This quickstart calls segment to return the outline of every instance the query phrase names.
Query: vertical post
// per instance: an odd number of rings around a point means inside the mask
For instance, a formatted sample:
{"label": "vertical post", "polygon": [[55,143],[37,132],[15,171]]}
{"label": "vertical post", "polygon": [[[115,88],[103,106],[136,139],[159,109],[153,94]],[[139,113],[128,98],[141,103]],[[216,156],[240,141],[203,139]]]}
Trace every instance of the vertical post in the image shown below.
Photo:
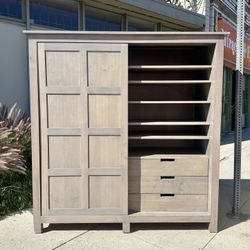
{"label": "vertical post", "polygon": [[79,1],[78,4],[78,30],[83,31],[85,30],[85,3],[81,1]]}
{"label": "vertical post", "polygon": [[155,31],[162,31],[162,23],[157,23],[155,27]]}
{"label": "vertical post", "polygon": [[84,2],[82,2],[82,30],[85,31],[86,29],[86,7]]}
{"label": "vertical post", "polygon": [[210,31],[210,0],[206,0],[205,11],[205,31],[208,32]]}
{"label": "vertical post", "polygon": [[25,0],[25,17],[26,29],[29,30],[30,28],[30,0]]}
{"label": "vertical post", "polygon": [[121,22],[121,30],[124,31],[128,31],[128,18],[127,14],[123,14],[125,15],[122,15]]}
{"label": "vertical post", "polygon": [[241,152],[242,130],[242,103],[243,99],[242,96],[243,92],[242,88],[243,84],[243,63],[244,41],[244,33],[245,11],[245,0],[238,0],[237,5],[237,42],[236,47],[237,45],[236,52],[236,71],[237,75],[236,80],[236,90],[235,121],[235,133],[234,156],[234,183],[233,200],[233,204],[232,213],[234,217],[239,217],[240,213],[240,189],[241,167]]}

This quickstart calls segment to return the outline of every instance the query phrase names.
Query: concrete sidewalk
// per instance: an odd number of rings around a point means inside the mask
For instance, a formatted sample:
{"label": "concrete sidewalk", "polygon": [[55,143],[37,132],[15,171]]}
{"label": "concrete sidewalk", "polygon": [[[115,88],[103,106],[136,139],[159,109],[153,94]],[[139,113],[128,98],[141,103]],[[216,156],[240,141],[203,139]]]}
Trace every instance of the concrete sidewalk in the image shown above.
{"label": "concrete sidewalk", "polygon": [[30,211],[26,211],[21,214],[12,215],[0,221],[0,250],[18,249],[32,250],[47,249],[116,249],[122,250],[129,249],[138,249],[146,250],[162,249],[181,250],[198,249],[241,250],[250,250],[250,145],[250,129],[244,131],[243,141],[242,168],[242,181],[241,210],[245,216],[239,220],[232,220],[226,214],[231,211],[233,183],[233,135],[228,135],[223,138],[221,148],[220,183],[219,225],[220,231],[216,234],[209,233],[205,224],[132,224],[132,233],[128,234],[123,234],[120,224],[55,225],[51,225],[45,229],[44,233],[36,236],[33,231],[33,219]]}

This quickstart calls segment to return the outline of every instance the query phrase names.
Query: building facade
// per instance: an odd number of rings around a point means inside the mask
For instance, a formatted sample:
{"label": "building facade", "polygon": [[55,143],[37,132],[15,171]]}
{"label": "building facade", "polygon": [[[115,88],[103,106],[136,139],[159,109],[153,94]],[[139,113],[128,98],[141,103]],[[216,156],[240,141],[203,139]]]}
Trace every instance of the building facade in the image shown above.
{"label": "building facade", "polygon": [[[210,31],[223,31],[230,32],[229,36],[225,38],[224,48],[225,52],[224,59],[224,73],[223,92],[222,125],[222,133],[227,133],[234,130],[235,100],[236,74],[235,67],[236,69],[236,55],[237,13],[237,0],[211,0],[210,11]],[[243,111],[242,119],[243,127],[250,127],[250,0],[245,0],[245,27],[244,62],[244,75],[243,98]]]}
{"label": "building facade", "polygon": [[29,95],[27,65],[27,49],[26,38],[22,31],[26,29],[44,29],[75,30],[98,31],[180,31],[204,31],[205,19],[204,15],[198,13],[203,11],[202,4],[195,8],[190,1],[155,0],[86,0],[82,1],[68,0],[0,0],[0,102],[4,103],[10,106],[16,102],[21,106],[24,111],[29,112]]}

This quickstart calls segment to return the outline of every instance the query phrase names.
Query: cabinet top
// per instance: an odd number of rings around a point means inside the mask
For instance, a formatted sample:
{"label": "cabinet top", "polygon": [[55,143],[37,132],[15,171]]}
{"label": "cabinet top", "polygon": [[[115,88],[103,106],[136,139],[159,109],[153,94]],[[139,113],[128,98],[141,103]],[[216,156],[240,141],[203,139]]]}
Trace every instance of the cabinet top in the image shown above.
{"label": "cabinet top", "polygon": [[92,41],[90,40],[116,41],[132,43],[140,41],[151,41],[155,40],[159,41],[170,40],[191,40],[195,39],[200,40],[207,40],[205,39],[211,40],[224,39],[225,36],[230,34],[227,32],[174,32],[114,32],[101,32],[91,31],[93,32],[85,31],[66,31],[30,30],[26,30],[22,32],[28,36],[28,38],[40,39],[44,40],[45,39],[60,39],[67,40],[71,39],[80,40],[87,40]]}

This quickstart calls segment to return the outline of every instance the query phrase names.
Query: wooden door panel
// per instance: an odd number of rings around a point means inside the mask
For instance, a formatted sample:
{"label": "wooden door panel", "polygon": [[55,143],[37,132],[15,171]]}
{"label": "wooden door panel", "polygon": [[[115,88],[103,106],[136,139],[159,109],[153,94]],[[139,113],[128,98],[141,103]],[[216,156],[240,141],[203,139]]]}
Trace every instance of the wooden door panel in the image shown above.
{"label": "wooden door panel", "polygon": [[79,51],[67,51],[63,50],[59,51],[55,51],[51,50],[53,51],[46,51],[45,57],[46,63],[47,86],[79,86],[80,84],[80,58]]}
{"label": "wooden door panel", "polygon": [[[88,210],[97,209],[99,214],[107,214],[107,208],[110,213],[115,209],[116,213],[126,213],[128,209],[127,204],[127,94],[127,45],[109,44],[51,43],[39,43],[38,48],[38,66],[39,70],[41,142],[42,182],[42,215],[71,214],[89,214]],[[116,168],[116,172],[111,170]]]}
{"label": "wooden door panel", "polygon": [[101,51],[101,47],[98,51],[94,51],[88,50],[87,53],[88,76],[88,86],[111,87],[117,87],[121,86],[121,83],[123,79],[121,78],[122,72],[124,69],[120,67],[122,60],[121,56],[122,56],[119,50],[115,51]]}
{"label": "wooden door panel", "polygon": [[121,184],[120,186],[121,181],[121,177],[119,176],[90,176],[89,181],[89,207],[93,209],[105,209],[109,208],[114,209],[120,209],[121,205]]}
{"label": "wooden door panel", "polygon": [[80,159],[81,147],[80,136],[49,136],[48,140],[49,162],[49,169],[54,168],[80,168]]}
{"label": "wooden door panel", "polygon": [[82,200],[81,193],[79,191],[81,187],[81,178],[79,177],[63,177],[59,176],[61,177],[50,177],[49,180],[49,209],[57,209],[68,208],[66,209],[75,208],[81,208],[81,198]]}
{"label": "wooden door panel", "polygon": [[89,127],[92,128],[120,128],[121,126],[121,96],[117,95],[90,95],[89,98]]}
{"label": "wooden door panel", "polygon": [[[86,140],[89,148],[88,161],[89,175],[89,194],[89,209],[98,209],[104,211],[108,209],[115,209],[123,213],[127,213],[128,209],[127,202],[127,140],[127,124],[128,120],[127,113],[127,79],[127,45],[111,44],[85,44],[86,54],[86,62],[87,68],[86,81],[88,97],[87,101],[88,111],[88,122]],[[116,175],[111,175],[110,169],[117,169]]]}
{"label": "wooden door panel", "polygon": [[80,105],[80,95],[78,96],[72,95],[68,95],[64,94],[66,95],[50,95],[46,98],[48,98],[48,108],[47,106],[48,114],[48,127],[51,128],[80,128],[81,124]]}
{"label": "wooden door panel", "polygon": [[121,168],[122,160],[121,152],[121,148],[120,137],[118,136],[89,136],[89,167],[92,168]]}

